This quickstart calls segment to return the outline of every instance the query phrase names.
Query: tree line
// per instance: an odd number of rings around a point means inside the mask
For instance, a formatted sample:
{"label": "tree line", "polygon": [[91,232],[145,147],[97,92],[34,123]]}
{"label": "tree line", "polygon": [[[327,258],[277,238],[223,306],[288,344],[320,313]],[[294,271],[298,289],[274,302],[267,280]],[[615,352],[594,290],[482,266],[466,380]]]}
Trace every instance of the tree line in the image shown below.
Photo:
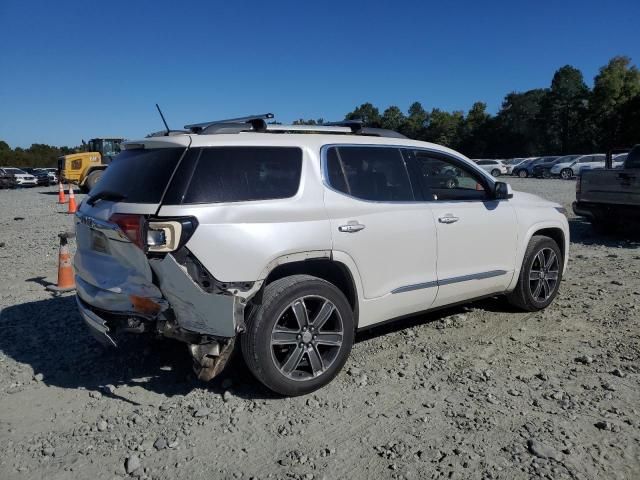
{"label": "tree line", "polygon": [[[381,113],[372,103],[364,103],[345,115],[345,119],[361,119],[366,126],[392,129],[414,139],[432,142],[453,148],[472,158],[505,158],[544,155],[603,152],[613,148],[630,146],[640,142],[640,72],[628,57],[616,56],[600,69],[594,80],[593,88],[588,87],[580,70],[568,64],[555,72],[549,87],[506,94],[499,111],[494,116],[488,113],[484,102],[475,102],[466,114],[462,111],[449,112],[438,108],[425,109],[420,102],[414,102],[405,114],[398,106],[390,106]],[[14,150],[5,142],[0,140],[0,165],[21,167],[56,166],[59,156],[79,151],[80,147],[58,147],[35,143],[25,150],[17,146]],[[311,120],[300,119],[293,124],[323,124],[323,119]]]}
{"label": "tree line", "polygon": [[0,166],[23,167],[57,167],[57,158],[62,155],[65,155],[79,151],[80,147],[57,147],[44,144],[33,144],[28,148],[24,149],[20,147],[13,149],[4,141],[0,140]]}
{"label": "tree line", "polygon": [[[620,56],[611,59],[595,76],[593,89],[587,86],[580,70],[568,64],[555,72],[549,87],[510,93],[505,96],[500,110],[494,115],[487,113],[485,102],[475,102],[466,114],[462,111],[448,112],[435,107],[428,112],[420,102],[414,102],[405,114],[398,106],[390,106],[381,113],[372,103],[365,103],[346,114],[345,119],[361,119],[366,126],[392,129],[414,139],[436,143],[455,149],[472,158],[504,158],[601,152],[614,148],[630,146],[640,142],[640,72],[628,57]],[[311,120],[299,119],[296,124],[320,124],[323,119]]]}

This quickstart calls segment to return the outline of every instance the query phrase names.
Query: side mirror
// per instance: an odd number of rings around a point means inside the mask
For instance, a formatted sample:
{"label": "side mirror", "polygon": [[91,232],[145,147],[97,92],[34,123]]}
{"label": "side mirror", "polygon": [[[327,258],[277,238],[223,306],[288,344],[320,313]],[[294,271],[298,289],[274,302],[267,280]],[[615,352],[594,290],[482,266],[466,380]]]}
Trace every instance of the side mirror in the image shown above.
{"label": "side mirror", "polygon": [[494,185],[494,198],[499,200],[504,199],[508,199],[513,197],[513,194],[510,185],[504,182],[497,181]]}

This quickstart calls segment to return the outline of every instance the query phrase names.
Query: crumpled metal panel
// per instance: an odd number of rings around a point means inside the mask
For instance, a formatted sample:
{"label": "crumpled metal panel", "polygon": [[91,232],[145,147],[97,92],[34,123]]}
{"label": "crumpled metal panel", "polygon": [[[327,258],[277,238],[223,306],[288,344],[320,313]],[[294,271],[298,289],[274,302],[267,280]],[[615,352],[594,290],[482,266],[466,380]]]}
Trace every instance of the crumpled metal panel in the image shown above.
{"label": "crumpled metal panel", "polygon": [[161,260],[152,258],[149,262],[160,283],[160,289],[170,304],[180,328],[199,333],[222,337],[234,337],[236,333],[234,314],[234,307],[239,298],[233,296],[208,293],[202,290],[191,278],[184,267],[179,264],[172,255],[168,254]]}

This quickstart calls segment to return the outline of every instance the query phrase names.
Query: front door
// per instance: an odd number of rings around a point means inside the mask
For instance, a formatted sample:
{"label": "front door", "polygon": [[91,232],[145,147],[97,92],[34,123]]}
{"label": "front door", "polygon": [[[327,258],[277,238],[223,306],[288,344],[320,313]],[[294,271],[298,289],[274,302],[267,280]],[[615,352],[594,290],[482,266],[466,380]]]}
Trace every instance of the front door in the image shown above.
{"label": "front door", "polygon": [[511,281],[514,271],[517,236],[517,224],[514,210],[509,200],[496,200],[492,198],[492,181],[468,164],[453,157],[424,150],[414,150],[409,154],[415,164],[414,172],[419,176],[424,198],[430,206],[437,232],[437,262],[438,294],[433,306],[441,306],[490,294],[503,292]]}

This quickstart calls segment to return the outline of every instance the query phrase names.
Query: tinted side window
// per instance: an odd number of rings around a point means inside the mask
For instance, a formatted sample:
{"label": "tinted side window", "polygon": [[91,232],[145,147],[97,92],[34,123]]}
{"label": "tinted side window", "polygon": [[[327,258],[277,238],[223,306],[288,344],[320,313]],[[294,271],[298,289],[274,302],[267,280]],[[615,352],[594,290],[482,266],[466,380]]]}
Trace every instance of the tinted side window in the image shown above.
{"label": "tinted side window", "polygon": [[373,147],[346,146],[342,147],[330,147],[327,151],[327,173],[329,185],[334,189],[360,199],[376,201],[413,201],[414,197],[404,159],[399,149],[390,147]]}
{"label": "tinted side window", "polygon": [[232,202],[289,198],[297,193],[300,181],[302,162],[302,150],[294,147],[212,147],[208,148],[196,149],[191,170],[187,167],[181,174],[190,177],[183,200],[173,192],[167,196],[165,203],[182,203],[186,204]]}
{"label": "tinted side window", "polygon": [[422,188],[424,200],[436,201],[459,200],[485,200],[489,197],[480,175],[468,168],[461,167],[458,163],[436,156],[425,151],[418,150],[413,152],[416,163],[416,169]]}

